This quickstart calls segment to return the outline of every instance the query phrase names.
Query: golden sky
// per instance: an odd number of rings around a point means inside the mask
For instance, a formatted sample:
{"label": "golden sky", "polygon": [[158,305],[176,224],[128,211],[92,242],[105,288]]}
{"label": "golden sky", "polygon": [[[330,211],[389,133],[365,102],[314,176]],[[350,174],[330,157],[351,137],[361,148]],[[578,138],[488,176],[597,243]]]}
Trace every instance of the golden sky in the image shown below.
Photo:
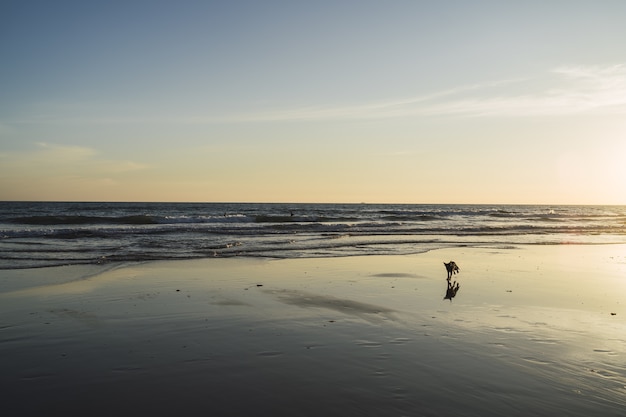
{"label": "golden sky", "polygon": [[70,1],[48,2],[10,2],[0,36],[0,164],[0,200],[313,202],[626,204],[626,62],[622,40],[626,38],[626,2],[435,2],[262,2],[106,2],[90,4]]}

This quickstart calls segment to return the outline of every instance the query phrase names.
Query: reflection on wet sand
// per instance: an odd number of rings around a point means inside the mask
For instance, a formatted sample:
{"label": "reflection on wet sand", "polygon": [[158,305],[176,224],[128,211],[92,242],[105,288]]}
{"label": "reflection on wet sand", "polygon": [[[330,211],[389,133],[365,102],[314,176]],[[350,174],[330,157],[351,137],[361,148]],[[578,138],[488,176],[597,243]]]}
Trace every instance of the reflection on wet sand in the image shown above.
{"label": "reflection on wet sand", "polygon": [[370,321],[376,321],[381,318],[394,320],[394,310],[385,307],[343,298],[338,298],[327,295],[315,294],[293,290],[286,290],[274,291],[268,290],[267,292],[276,296],[278,300],[284,303],[294,305],[303,308],[320,308],[330,310],[357,317]]}
{"label": "reflection on wet sand", "polygon": [[456,295],[460,287],[457,281],[455,281],[452,284],[450,279],[447,279],[447,286],[446,293],[444,299],[445,300],[447,299],[451,301]]}

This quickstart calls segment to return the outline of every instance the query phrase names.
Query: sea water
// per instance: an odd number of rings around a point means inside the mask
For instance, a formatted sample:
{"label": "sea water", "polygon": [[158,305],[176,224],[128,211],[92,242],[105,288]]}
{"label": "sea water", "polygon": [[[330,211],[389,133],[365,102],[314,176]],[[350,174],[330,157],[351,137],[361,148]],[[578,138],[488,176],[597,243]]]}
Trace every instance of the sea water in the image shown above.
{"label": "sea water", "polygon": [[626,206],[474,205],[348,204],[192,203],[89,203],[67,202],[0,202],[0,270],[64,265],[216,257],[263,257],[276,258],[325,257],[419,253],[439,248],[468,246],[485,247],[507,247],[519,244],[601,244],[626,243]]}

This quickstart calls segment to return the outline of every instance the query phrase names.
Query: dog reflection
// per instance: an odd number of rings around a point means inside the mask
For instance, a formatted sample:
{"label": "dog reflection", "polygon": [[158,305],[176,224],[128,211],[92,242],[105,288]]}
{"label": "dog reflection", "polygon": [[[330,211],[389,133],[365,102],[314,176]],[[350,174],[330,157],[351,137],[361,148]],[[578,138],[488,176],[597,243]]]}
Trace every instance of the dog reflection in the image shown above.
{"label": "dog reflection", "polygon": [[447,288],[444,300],[448,299],[448,300],[452,301],[452,300],[456,295],[460,287],[457,281],[453,281],[455,282],[453,284],[449,278],[447,281]]}

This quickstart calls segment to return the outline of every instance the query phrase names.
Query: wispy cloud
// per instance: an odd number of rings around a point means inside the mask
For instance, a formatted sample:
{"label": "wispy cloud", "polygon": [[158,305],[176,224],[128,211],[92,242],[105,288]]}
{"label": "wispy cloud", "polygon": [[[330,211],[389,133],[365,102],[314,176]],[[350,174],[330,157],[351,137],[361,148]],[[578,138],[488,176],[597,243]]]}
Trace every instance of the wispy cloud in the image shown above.
{"label": "wispy cloud", "polygon": [[129,179],[134,179],[133,172],[144,169],[145,165],[125,160],[108,159],[95,149],[79,146],[72,146],[44,143],[38,143],[34,148],[18,151],[7,151],[0,153],[0,199],[11,200],[32,199],[32,198],[52,200],[71,200],[77,198],[97,201],[102,199],[105,191],[122,189]]}
{"label": "wispy cloud", "polygon": [[[451,115],[473,117],[500,116],[519,117],[564,115],[586,113],[626,113],[626,65],[616,65],[607,67],[595,67],[573,66],[554,69],[544,76],[532,79],[507,80],[459,87],[426,95],[393,100],[372,102],[364,104],[339,106],[315,106],[273,111],[240,116],[238,121],[274,121],[336,119],[386,118],[416,116],[447,116]],[[515,93],[522,87],[526,89],[524,93]]]}
{"label": "wispy cloud", "polygon": [[544,116],[590,113],[626,113],[626,66],[619,65],[610,67],[564,67],[553,70],[547,80],[553,87],[542,90],[538,90],[519,95],[503,95],[491,97],[487,96],[455,100],[449,102],[431,106],[426,110],[433,114],[465,114],[471,116]]}
{"label": "wispy cloud", "polygon": [[46,171],[50,173],[76,174],[83,176],[98,176],[118,174],[145,169],[147,165],[125,160],[114,160],[102,158],[97,150],[87,147],[62,145],[39,142],[34,149],[21,151],[5,152],[0,155],[1,167],[0,172],[5,171],[8,175],[12,172],[39,172]]}
{"label": "wispy cloud", "polygon": [[[115,110],[99,109],[93,112],[80,113],[73,111],[59,114],[43,112],[48,116],[32,115],[24,119],[5,121],[0,120],[0,137],[21,124],[69,125],[80,124],[114,125],[119,124],[158,124],[203,125],[220,123],[276,122],[332,120],[388,119],[392,118],[437,116],[442,117],[515,117],[593,114],[626,114],[626,64],[608,66],[567,66],[556,68],[539,76],[503,80],[459,86],[422,95],[400,97],[357,103],[312,105],[253,109],[248,112],[240,111],[207,112],[197,108],[173,109],[166,106],[157,110],[138,110],[126,111],[121,114],[117,105]],[[57,107],[74,109],[81,108],[90,108],[90,104],[78,103],[73,107],[67,104]]]}

